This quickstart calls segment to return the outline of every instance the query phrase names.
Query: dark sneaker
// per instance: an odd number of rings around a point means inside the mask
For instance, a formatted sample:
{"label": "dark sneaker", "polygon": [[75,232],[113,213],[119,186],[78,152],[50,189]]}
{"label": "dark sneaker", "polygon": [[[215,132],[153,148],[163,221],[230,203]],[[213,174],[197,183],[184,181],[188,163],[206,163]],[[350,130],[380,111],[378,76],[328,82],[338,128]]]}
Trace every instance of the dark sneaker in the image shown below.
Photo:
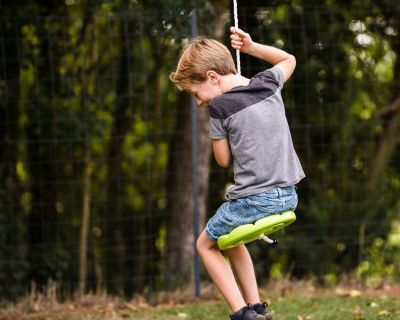
{"label": "dark sneaker", "polygon": [[262,315],[258,314],[249,306],[245,306],[236,312],[232,315],[230,315],[230,319],[233,320],[265,320],[265,317]]}
{"label": "dark sneaker", "polygon": [[250,308],[256,312],[257,314],[265,316],[264,317],[264,319],[269,320],[274,320],[273,316],[272,315],[267,309],[268,303],[265,302],[261,303],[263,304],[259,303],[251,305],[250,304]]}

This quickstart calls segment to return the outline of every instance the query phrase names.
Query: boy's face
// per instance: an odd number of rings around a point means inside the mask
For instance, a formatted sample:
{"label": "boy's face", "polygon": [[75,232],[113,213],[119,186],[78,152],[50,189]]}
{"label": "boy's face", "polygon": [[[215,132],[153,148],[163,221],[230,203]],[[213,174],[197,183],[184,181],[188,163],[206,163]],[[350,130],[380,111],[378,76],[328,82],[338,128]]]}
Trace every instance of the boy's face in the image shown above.
{"label": "boy's face", "polygon": [[221,95],[223,93],[220,87],[218,79],[212,79],[208,78],[207,80],[201,83],[197,84],[192,84],[188,90],[191,94],[193,94],[196,99],[198,106],[202,107],[207,106],[209,102],[217,96]]}

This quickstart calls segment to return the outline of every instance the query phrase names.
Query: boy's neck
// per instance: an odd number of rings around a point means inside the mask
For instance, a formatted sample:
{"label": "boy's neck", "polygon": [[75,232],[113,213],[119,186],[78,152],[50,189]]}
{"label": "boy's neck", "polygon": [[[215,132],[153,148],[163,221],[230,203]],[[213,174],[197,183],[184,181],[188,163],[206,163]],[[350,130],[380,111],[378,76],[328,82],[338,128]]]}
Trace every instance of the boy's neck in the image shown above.
{"label": "boy's neck", "polygon": [[250,79],[238,74],[229,74],[227,75],[221,76],[221,80],[220,85],[223,92],[224,93],[238,86],[247,86],[249,83]]}

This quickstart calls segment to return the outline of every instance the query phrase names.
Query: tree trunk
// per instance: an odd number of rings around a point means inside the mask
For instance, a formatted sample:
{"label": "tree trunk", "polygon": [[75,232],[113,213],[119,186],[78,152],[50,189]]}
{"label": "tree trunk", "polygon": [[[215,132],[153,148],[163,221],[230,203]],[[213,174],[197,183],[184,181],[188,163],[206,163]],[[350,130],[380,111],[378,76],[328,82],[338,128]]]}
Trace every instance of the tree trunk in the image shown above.
{"label": "tree trunk", "polygon": [[[14,298],[19,288],[13,284],[22,282],[21,276],[23,276],[25,271],[21,265],[23,261],[22,252],[22,218],[21,209],[19,205],[19,184],[16,172],[18,160],[18,145],[19,141],[18,132],[18,127],[20,96],[20,83],[19,60],[15,58],[17,56],[19,44],[17,39],[20,39],[19,30],[16,20],[12,19],[2,19],[0,27],[2,34],[2,39],[7,42],[2,44],[4,55],[1,60],[4,61],[4,69],[2,74],[4,77],[4,88],[0,89],[5,93],[0,102],[0,107],[3,123],[0,127],[0,178],[2,189],[0,189],[0,208],[4,208],[0,214],[0,296]],[[10,11],[15,11],[18,9],[14,8]],[[10,16],[14,16],[13,12]]]}
{"label": "tree trunk", "polygon": [[179,93],[177,104],[177,121],[170,147],[170,151],[168,171],[166,186],[168,202],[167,212],[169,213],[167,224],[167,263],[166,284],[168,289],[173,289],[186,284],[190,281],[193,258],[193,244],[194,240],[193,233],[192,204],[192,176],[191,141],[191,124],[190,101],[189,96],[185,93]]}
{"label": "tree trunk", "polygon": [[199,203],[200,225],[200,231],[204,229],[207,216],[207,208],[208,198],[209,184],[211,152],[211,147],[209,135],[210,130],[209,119],[209,110],[202,108],[203,109],[198,108],[199,136],[199,170],[198,168],[199,184],[200,189],[199,192]]}
{"label": "tree trunk", "polygon": [[[176,126],[170,148],[169,164],[167,181],[168,199],[168,206],[167,211],[169,212],[167,230],[167,269],[166,285],[168,289],[175,289],[182,286],[187,286],[192,278],[194,251],[193,201],[192,196],[193,187],[192,182],[192,165],[191,148],[192,144],[191,133],[191,116],[190,99],[188,95],[184,93],[180,93],[178,98],[177,105],[178,114]],[[207,209],[207,201],[210,161],[209,118],[208,110],[204,109],[199,109],[198,116],[199,138],[199,166],[198,171],[200,192],[199,195],[199,205],[200,223],[202,229],[204,226]]]}
{"label": "tree trunk", "polygon": [[113,116],[113,123],[108,148],[107,164],[108,172],[106,180],[107,182],[107,200],[104,213],[104,222],[105,237],[108,242],[108,248],[105,255],[106,263],[105,279],[107,283],[107,288],[114,293],[122,293],[125,285],[126,259],[126,249],[124,232],[125,226],[122,221],[123,215],[123,205],[122,201],[123,187],[121,166],[121,162],[123,157],[123,145],[127,134],[131,127],[133,119],[134,107],[132,101],[132,84],[130,80],[130,70],[126,68],[132,64],[131,57],[131,40],[129,37],[129,30],[131,26],[128,20],[121,18],[119,29],[120,38],[121,40],[118,67],[119,67],[116,88],[116,104]]}
{"label": "tree trunk", "polygon": [[[78,282],[79,280],[78,292],[81,296],[87,292],[87,279],[89,274],[88,265],[88,257],[91,253],[95,255],[97,247],[95,240],[91,244],[91,250],[89,250],[90,228],[90,221],[93,215],[91,203],[92,181],[92,166],[91,137],[92,128],[87,128],[88,136],[85,136],[85,141],[83,153],[84,156],[83,161],[84,166],[83,170],[82,185],[82,211],[79,250],[79,259]],[[89,44],[90,50],[90,64],[81,68],[82,78],[81,109],[85,115],[87,107],[85,97],[92,97],[99,93],[96,84],[96,80],[98,77],[98,69],[99,63],[98,58],[98,35],[96,19],[93,16],[93,11],[87,3],[84,9],[85,15],[84,23],[80,31],[80,39],[79,44],[84,40]],[[91,23],[93,30],[86,40],[85,36],[87,28]],[[95,272],[98,286],[102,284],[101,276],[97,277],[100,272]],[[94,258],[94,267],[95,271],[101,271]]]}
{"label": "tree trunk", "polygon": [[85,153],[85,162],[84,160],[85,168],[83,178],[83,188],[82,186],[83,194],[82,210],[81,231],[80,235],[79,266],[79,294],[82,295],[86,292],[87,266],[87,260],[89,228],[90,216],[91,189],[91,161],[90,146],[87,146]]}
{"label": "tree trunk", "polygon": [[54,41],[54,31],[51,27],[51,23],[57,23],[51,18],[54,9],[50,3],[46,3],[46,18],[43,23],[37,25],[37,33],[46,36],[41,38],[40,51],[37,56],[32,52],[31,60],[37,73],[35,81],[29,95],[28,115],[27,136],[29,136],[29,143],[27,148],[30,178],[30,188],[32,200],[31,212],[28,217],[28,259],[30,270],[30,280],[35,282],[40,291],[45,288],[49,280],[58,281],[65,275],[67,266],[64,262],[68,253],[60,244],[63,230],[58,223],[58,214],[57,210],[58,196],[57,185],[54,181],[60,180],[60,172],[57,166],[60,154],[60,145],[55,137],[57,128],[55,120],[57,116],[55,100],[58,95],[58,84],[59,78],[54,76],[55,71],[50,66],[58,66],[60,57],[57,45]]}

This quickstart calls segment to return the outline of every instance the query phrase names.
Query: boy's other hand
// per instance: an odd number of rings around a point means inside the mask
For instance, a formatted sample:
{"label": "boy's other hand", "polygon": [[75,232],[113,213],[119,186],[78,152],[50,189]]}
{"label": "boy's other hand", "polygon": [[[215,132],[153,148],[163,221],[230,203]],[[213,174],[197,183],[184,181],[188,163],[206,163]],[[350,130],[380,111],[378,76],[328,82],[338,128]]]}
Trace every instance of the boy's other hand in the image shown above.
{"label": "boy's other hand", "polygon": [[253,44],[253,42],[249,34],[238,28],[232,26],[231,28],[230,26],[230,32],[232,33],[230,37],[231,39],[231,47],[242,52],[247,53],[249,52],[251,47]]}

